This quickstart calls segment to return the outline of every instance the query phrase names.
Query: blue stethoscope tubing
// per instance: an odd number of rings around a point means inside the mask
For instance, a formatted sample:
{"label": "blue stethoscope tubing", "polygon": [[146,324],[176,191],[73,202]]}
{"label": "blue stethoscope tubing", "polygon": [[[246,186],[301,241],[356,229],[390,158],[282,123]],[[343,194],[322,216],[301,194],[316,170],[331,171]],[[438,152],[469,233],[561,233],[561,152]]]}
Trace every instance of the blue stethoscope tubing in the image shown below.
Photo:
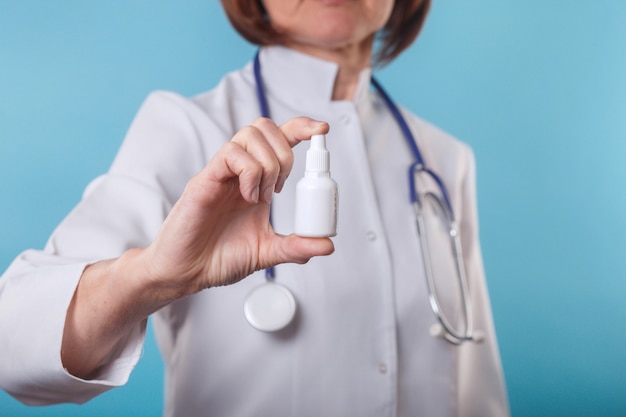
{"label": "blue stethoscope tubing", "polygon": [[[409,200],[415,211],[417,228],[423,257],[430,306],[438,322],[431,327],[431,334],[436,337],[442,337],[455,345],[459,345],[466,341],[480,342],[484,337],[482,332],[473,332],[473,316],[470,301],[469,291],[459,234],[456,226],[454,214],[447,189],[439,176],[426,166],[416,140],[404,117],[397,106],[376,79],[372,76],[371,83],[380,95],[396,121],[411,151],[414,160],[408,169],[409,195]],[[465,323],[461,330],[454,327],[442,311],[441,305],[437,296],[423,211],[423,201],[426,197],[432,199],[446,215],[449,226],[449,235],[455,260],[457,276],[461,291],[462,314]],[[270,113],[262,78],[259,51],[254,56],[253,69],[260,112],[263,117],[270,118]],[[421,199],[417,190],[416,177],[420,173],[427,174],[436,183],[441,193],[441,198],[434,193],[430,192],[425,193]],[[275,281],[275,267],[265,269],[266,281]]]}

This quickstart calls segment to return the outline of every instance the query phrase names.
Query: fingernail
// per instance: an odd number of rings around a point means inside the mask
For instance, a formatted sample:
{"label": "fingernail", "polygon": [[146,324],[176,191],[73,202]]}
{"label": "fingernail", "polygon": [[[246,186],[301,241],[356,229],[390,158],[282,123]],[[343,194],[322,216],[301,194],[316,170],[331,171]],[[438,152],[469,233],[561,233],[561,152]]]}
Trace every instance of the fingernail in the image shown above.
{"label": "fingernail", "polygon": [[328,125],[328,123],[323,121],[313,120],[312,123],[311,127],[314,128],[320,128],[325,127],[325,129]]}
{"label": "fingernail", "polygon": [[275,191],[276,193],[280,192],[283,188],[286,181],[287,176],[279,176],[277,180],[277,182],[275,186]]}
{"label": "fingernail", "polygon": [[263,200],[269,204],[271,204],[272,196],[273,198],[274,187],[272,186],[268,186],[264,189],[263,194]]}
{"label": "fingernail", "polygon": [[251,195],[252,200],[254,203],[258,203],[259,197],[259,187],[255,187]]}

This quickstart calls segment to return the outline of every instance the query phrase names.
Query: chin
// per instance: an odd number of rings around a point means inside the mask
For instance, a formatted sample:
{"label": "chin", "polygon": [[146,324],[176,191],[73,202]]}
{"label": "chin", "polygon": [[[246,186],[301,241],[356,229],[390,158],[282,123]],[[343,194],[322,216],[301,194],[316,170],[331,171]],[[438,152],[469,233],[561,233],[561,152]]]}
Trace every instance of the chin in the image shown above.
{"label": "chin", "polygon": [[339,22],[326,22],[326,24],[318,26],[314,32],[309,34],[303,34],[302,38],[303,40],[308,39],[310,44],[316,44],[320,46],[339,47],[348,45],[354,43],[358,43],[366,36],[361,36],[358,30],[348,24],[344,21]]}
{"label": "chin", "polygon": [[333,6],[343,5],[344,4],[353,2],[355,0],[314,0],[316,1],[323,4]]}

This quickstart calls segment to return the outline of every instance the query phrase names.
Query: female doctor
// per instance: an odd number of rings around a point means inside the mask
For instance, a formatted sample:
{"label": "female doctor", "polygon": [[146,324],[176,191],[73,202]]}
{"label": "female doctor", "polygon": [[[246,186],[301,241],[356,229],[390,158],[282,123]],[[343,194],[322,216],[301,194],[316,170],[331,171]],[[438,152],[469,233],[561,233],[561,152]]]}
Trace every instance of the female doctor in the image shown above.
{"label": "female doctor", "polygon": [[[124,384],[141,355],[147,317],[153,315],[156,335],[166,366],[165,415],[170,416],[505,416],[508,407],[482,266],[477,231],[473,154],[465,145],[403,109],[399,120],[381,91],[370,89],[371,63],[388,63],[413,42],[421,27],[430,3],[426,0],[225,0],[221,1],[235,28],[247,39],[262,46],[255,62],[226,76],[215,89],[189,99],[170,92],[153,92],[141,107],[109,172],[89,184],[82,200],[56,230],[43,251],[27,250],[14,261],[0,282],[0,386],[25,403],[84,402],[110,388]],[[405,123],[425,162],[444,184],[459,230],[474,327],[482,332],[485,340],[451,343],[445,338],[430,335],[434,318],[413,208],[407,198],[407,170],[416,160],[401,123]],[[293,234],[295,184],[303,172],[308,144],[297,145],[316,134],[325,134],[332,157],[332,175],[341,188],[337,236],[332,239],[299,237]],[[249,311],[251,295],[272,284],[287,301],[288,316],[283,329],[264,329],[255,315],[273,313]],[[380,49],[374,50],[374,37],[381,36]],[[441,245],[433,244],[429,250],[436,255]]]}

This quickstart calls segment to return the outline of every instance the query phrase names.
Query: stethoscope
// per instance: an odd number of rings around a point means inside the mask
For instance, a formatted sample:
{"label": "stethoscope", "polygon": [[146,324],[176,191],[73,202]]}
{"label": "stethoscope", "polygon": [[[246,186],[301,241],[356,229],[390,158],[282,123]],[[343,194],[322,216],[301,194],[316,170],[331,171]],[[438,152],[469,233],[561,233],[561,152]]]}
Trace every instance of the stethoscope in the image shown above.
{"label": "stethoscope", "polygon": [[[414,209],[426,277],[429,304],[438,322],[430,327],[431,336],[440,337],[458,346],[466,341],[482,342],[484,334],[473,329],[473,315],[470,303],[470,297],[461,244],[452,207],[446,187],[440,177],[426,166],[414,136],[401,112],[377,80],[372,77],[371,81],[395,119],[411,151],[414,161],[410,166],[408,172],[410,202]],[[460,292],[461,316],[460,325],[455,326],[445,313],[437,293],[434,277],[433,264],[428,241],[428,229],[424,214],[426,201],[430,201],[444,216],[455,265],[456,277]],[[258,330],[272,332],[286,328],[293,320],[297,310],[295,298],[289,289],[276,282],[275,267],[265,269],[266,282],[256,288],[249,294],[244,303],[244,314],[250,324]],[[262,117],[270,118],[270,114],[261,74],[259,51],[254,58],[253,68],[257,95]],[[441,196],[431,191],[420,194],[417,190],[417,177],[424,174],[436,184]]]}

